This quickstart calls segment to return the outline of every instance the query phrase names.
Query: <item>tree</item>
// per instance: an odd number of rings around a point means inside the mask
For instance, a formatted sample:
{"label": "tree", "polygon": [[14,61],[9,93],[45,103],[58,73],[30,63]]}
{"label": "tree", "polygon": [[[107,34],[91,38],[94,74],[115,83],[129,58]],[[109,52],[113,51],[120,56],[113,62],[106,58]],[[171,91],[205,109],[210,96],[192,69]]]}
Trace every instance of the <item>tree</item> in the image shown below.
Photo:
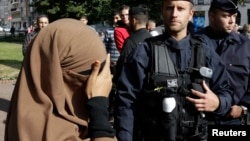
{"label": "tree", "polygon": [[241,6],[245,6],[245,0],[239,0],[238,2]]}
{"label": "tree", "polygon": [[134,6],[138,6],[136,5],[142,4],[146,5],[148,8],[149,18],[154,19],[154,20],[159,22],[161,17],[160,8],[161,10],[161,4],[162,0],[123,0],[122,2],[119,0],[112,0],[111,4],[113,8],[114,7],[120,8],[119,7],[123,4],[125,4],[131,7]]}
{"label": "tree", "polygon": [[35,7],[36,11],[36,12],[46,14],[48,15],[51,22],[58,19],[63,18],[74,18],[79,19],[80,15],[84,15],[88,16],[89,24],[98,23],[105,21],[112,22],[112,15],[113,11],[118,10],[117,8],[119,8],[122,4],[126,4],[132,7],[132,6],[136,6],[139,4],[145,4],[148,6],[150,18],[157,20],[161,19],[160,18],[160,4],[161,0],[124,0],[123,1],[119,0],[59,0],[61,1],[55,0],[33,0],[32,7]]}
{"label": "tree", "polygon": [[49,16],[51,22],[58,19],[63,18],[72,18],[79,19],[80,15],[84,15],[88,16],[89,22],[92,23],[104,20],[108,16],[104,13],[109,13],[110,5],[111,0],[83,0],[85,1],[79,0],[59,0],[61,1],[55,0],[34,0],[32,4],[30,5],[36,8],[36,12],[46,14]]}

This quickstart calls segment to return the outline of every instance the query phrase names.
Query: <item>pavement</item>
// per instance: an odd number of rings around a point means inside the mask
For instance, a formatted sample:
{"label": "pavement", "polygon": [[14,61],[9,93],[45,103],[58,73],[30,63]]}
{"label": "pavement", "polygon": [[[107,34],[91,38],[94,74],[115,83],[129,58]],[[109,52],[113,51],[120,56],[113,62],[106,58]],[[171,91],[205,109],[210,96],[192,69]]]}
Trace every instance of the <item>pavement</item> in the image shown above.
{"label": "pavement", "polygon": [[5,124],[7,113],[8,108],[10,101],[11,96],[15,85],[15,82],[13,81],[0,81],[0,141],[3,141],[4,140]]}

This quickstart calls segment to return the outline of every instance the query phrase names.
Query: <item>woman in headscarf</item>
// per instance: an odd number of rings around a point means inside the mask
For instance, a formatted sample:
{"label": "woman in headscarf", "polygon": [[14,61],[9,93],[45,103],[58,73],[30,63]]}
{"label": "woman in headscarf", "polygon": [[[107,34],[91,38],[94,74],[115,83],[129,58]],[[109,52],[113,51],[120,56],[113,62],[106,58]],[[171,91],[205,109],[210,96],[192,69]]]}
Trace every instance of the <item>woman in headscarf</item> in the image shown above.
{"label": "woman in headscarf", "polygon": [[62,19],[52,23],[42,30],[39,33],[30,45],[33,45],[27,50],[27,54],[24,59],[22,67],[13,92],[7,118],[5,133],[5,141],[80,141],[84,140],[103,141],[113,141],[115,133],[108,120],[108,114],[107,110],[108,102],[108,95],[112,85],[112,77],[110,71],[110,56],[106,54],[104,45],[96,33],[78,20],[70,19]]}

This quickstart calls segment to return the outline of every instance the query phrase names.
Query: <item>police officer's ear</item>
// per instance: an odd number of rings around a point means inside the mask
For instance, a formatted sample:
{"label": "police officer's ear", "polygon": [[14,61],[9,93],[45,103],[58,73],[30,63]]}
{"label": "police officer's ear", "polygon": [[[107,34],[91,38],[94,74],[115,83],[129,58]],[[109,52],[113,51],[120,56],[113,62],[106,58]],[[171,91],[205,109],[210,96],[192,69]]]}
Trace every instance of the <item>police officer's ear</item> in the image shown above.
{"label": "police officer's ear", "polygon": [[194,8],[193,2],[192,1],[188,4],[190,4],[190,16],[189,21],[191,21],[193,17],[195,11]]}
{"label": "police officer's ear", "polygon": [[131,17],[130,20],[132,26],[137,24],[137,19],[133,17]]}
{"label": "police officer's ear", "polygon": [[214,11],[209,11],[208,16],[210,22],[213,23],[214,23],[214,19],[216,12]]}
{"label": "police officer's ear", "polygon": [[192,21],[193,16],[195,11],[194,12],[193,6],[191,10],[190,9],[190,14],[189,21]]}

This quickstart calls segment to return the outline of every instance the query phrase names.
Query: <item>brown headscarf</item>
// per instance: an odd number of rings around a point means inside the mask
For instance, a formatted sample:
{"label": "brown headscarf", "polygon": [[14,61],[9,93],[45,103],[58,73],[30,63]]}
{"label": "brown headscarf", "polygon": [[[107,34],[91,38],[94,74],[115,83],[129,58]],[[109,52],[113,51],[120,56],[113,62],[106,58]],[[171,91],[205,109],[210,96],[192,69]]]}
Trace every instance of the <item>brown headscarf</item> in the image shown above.
{"label": "brown headscarf", "polygon": [[78,20],[70,19],[60,19],[50,24],[41,30],[29,48],[24,60],[16,85],[14,89],[7,117],[5,140],[10,141],[74,141],[83,140],[88,138],[88,113],[85,107],[87,99],[85,92],[85,86],[88,75],[80,75],[79,73],[91,69],[91,65],[97,60],[103,62],[106,58],[106,53],[104,45],[96,33],[91,29]]}

